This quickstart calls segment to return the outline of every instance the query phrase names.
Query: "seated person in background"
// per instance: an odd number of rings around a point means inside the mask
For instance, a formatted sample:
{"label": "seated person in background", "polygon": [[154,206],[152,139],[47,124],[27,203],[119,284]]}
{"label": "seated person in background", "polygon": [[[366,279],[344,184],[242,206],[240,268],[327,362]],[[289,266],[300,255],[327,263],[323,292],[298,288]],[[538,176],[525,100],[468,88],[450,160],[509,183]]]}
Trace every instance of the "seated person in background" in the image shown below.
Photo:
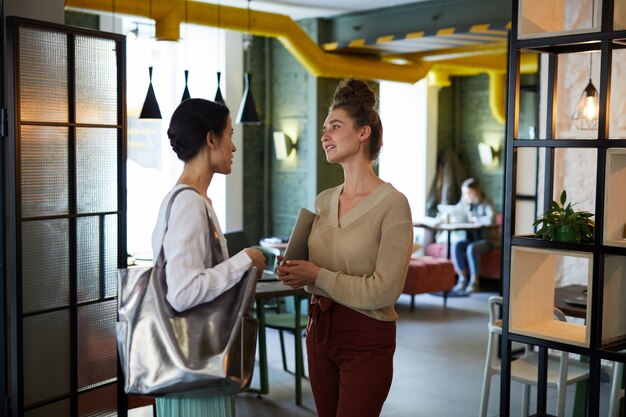
{"label": "seated person in background", "polygon": [[[481,230],[467,230],[465,239],[455,242],[452,247],[452,258],[458,277],[458,282],[452,291],[475,291],[478,287],[478,276],[480,269],[480,262],[481,254],[490,250],[499,242],[498,232],[495,227]],[[486,225],[491,225],[495,223],[495,211],[492,201],[485,196],[478,182],[472,178],[468,178],[462,185],[462,196],[457,206],[465,211],[468,222]]]}

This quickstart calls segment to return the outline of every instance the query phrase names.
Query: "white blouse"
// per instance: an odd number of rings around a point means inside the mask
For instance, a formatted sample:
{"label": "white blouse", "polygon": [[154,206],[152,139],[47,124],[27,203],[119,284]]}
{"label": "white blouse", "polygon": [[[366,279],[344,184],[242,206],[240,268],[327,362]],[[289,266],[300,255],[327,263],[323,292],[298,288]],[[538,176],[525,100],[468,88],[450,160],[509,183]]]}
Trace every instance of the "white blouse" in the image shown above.
{"label": "white blouse", "polygon": [[[162,241],[166,265],[167,299],[174,309],[180,312],[212,300],[235,285],[252,264],[251,258],[243,250],[229,259],[225,238],[217,221],[217,217],[211,205],[199,194],[193,190],[184,190],[177,195],[172,205],[166,233],[166,209],[174,191],[187,185],[176,185],[165,197],[161,205],[156,224],[152,237],[153,258],[156,262]],[[220,245],[225,260],[213,267],[211,245],[213,240],[209,235],[207,209],[219,236]]]}

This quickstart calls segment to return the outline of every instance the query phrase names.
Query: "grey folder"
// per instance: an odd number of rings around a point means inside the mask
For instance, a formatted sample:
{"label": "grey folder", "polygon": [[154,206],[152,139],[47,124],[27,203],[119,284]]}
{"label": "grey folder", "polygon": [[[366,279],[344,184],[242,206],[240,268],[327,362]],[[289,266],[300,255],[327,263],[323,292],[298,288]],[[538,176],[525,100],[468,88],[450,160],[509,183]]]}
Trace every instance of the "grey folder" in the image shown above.
{"label": "grey folder", "polygon": [[316,214],[304,208],[301,208],[298,218],[290,236],[284,256],[284,260],[308,260],[308,237],[309,237],[313,222],[317,216]]}

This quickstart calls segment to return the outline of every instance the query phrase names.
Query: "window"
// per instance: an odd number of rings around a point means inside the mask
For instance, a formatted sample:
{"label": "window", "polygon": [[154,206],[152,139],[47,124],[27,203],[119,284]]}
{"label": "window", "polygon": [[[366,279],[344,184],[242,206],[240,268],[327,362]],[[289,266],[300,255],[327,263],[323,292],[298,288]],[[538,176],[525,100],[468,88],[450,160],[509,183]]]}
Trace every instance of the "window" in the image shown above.
{"label": "window", "polygon": [[[167,135],[167,129],[171,115],[182,98],[185,84],[184,71],[189,70],[188,86],[192,97],[213,99],[217,86],[217,70],[222,72],[222,92],[226,95],[223,52],[224,48],[224,35],[221,30],[204,26],[182,24],[180,30],[181,38],[180,42],[154,41],[154,26],[142,23],[136,24],[136,19],[124,19],[123,25],[126,32],[137,27],[140,35],[135,39],[127,41],[128,156],[127,165],[128,219],[128,252],[138,258],[152,259],[151,236],[162,198],[172,188],[181,172],[183,166],[171,149]],[[153,66],[153,85],[162,116],[161,120],[138,119],[148,87],[148,66]],[[225,225],[225,176],[218,175],[213,178],[209,193],[221,224]]]}

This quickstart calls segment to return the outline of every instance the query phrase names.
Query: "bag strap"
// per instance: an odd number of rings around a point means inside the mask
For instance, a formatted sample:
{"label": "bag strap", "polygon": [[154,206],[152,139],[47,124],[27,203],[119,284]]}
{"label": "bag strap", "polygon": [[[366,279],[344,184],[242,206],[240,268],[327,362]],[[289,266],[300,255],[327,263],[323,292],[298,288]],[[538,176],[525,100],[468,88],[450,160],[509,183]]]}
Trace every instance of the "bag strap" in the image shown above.
{"label": "bag strap", "polygon": [[[219,235],[215,228],[208,210],[205,206],[207,217],[209,233],[209,238],[213,240],[211,243],[212,259],[213,263],[212,267],[224,261],[224,256],[219,239]],[[165,216],[165,230],[164,230],[158,257],[155,262],[155,266],[163,267],[165,263],[164,258],[164,251],[163,246],[166,233],[168,229],[169,219],[171,208],[176,197],[183,191],[188,190],[192,190],[198,194],[200,194],[193,187],[187,186],[177,189],[172,195],[167,206]]]}

